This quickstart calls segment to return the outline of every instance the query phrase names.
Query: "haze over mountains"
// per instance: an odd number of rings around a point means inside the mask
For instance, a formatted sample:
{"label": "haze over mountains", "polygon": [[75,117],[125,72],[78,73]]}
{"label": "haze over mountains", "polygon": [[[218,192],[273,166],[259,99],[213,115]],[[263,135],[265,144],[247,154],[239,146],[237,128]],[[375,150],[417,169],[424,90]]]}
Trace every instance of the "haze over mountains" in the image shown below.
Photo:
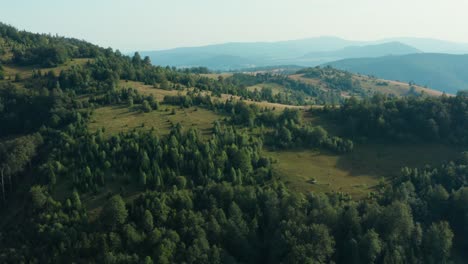
{"label": "haze over mountains", "polygon": [[142,51],[142,55],[149,56],[155,64],[176,66],[180,67],[205,66],[210,68],[224,70],[263,66],[291,64],[303,66],[314,66],[336,60],[351,58],[374,57],[393,55],[401,55],[425,52],[460,54],[468,53],[468,44],[462,44],[433,39],[409,38],[398,38],[375,41],[354,41],[333,37],[319,37],[307,39],[273,42],[260,42],[244,43],[240,42],[210,45],[197,47],[187,47],[156,51]]}
{"label": "haze over mountains", "polygon": [[147,51],[139,52],[144,56],[149,56],[154,64],[165,66],[187,67],[202,66],[221,71],[258,67],[282,65],[294,65],[308,67],[328,64],[352,72],[373,75],[381,78],[413,82],[450,93],[454,93],[459,90],[468,89],[467,71],[468,67],[468,56],[460,56],[468,53],[468,44],[450,42],[436,39],[412,38],[396,38],[373,41],[353,41],[335,37],[319,37],[307,39],[275,42],[231,43],[220,44],[197,47],[189,47],[158,51]]}
{"label": "haze over mountains", "polygon": [[435,53],[422,53],[418,54],[412,54],[400,56],[389,56],[374,58],[366,58],[346,59],[329,63],[332,67],[353,72],[377,76],[384,79],[397,80],[407,82],[415,82],[420,85],[430,87],[448,93],[454,94],[458,91],[468,89],[468,55],[459,55]]}

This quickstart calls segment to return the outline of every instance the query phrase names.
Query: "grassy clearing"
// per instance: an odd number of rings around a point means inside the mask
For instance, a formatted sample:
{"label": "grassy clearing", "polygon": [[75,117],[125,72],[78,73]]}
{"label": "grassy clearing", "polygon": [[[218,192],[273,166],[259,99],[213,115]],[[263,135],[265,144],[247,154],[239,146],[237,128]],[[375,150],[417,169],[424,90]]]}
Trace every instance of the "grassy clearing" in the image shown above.
{"label": "grassy clearing", "polygon": [[326,86],[325,85],[320,79],[316,78],[307,78],[302,76],[305,74],[294,74],[288,76],[289,78],[298,81],[300,81],[307,84],[316,86],[325,89],[323,90],[327,90],[328,88],[326,89],[322,86]]}
{"label": "grassy clearing", "polygon": [[151,85],[147,85],[141,82],[131,81],[126,81],[122,80],[119,82],[119,86],[123,88],[133,88],[137,90],[139,92],[146,95],[153,95],[156,100],[161,101],[164,99],[164,96],[169,95],[186,94],[186,89],[184,90],[166,90],[158,88],[156,88]]}
{"label": "grassy clearing", "polygon": [[[104,135],[112,135],[121,132],[136,130],[149,130],[153,127],[158,135],[167,135],[174,124],[180,123],[184,128],[197,127],[203,135],[211,135],[211,130],[214,122],[221,119],[220,115],[206,109],[193,107],[184,109],[172,106],[161,105],[162,110],[154,111],[147,113],[143,113],[137,110],[132,110],[124,106],[109,106],[96,109],[93,114],[89,127],[90,131],[96,131],[101,128],[105,129]],[[171,114],[174,108],[175,114]]]}
{"label": "grassy clearing", "polygon": [[61,71],[77,65],[83,65],[93,59],[85,58],[76,58],[65,63],[57,67],[49,68],[43,68],[35,66],[21,66],[3,65],[5,73],[5,79],[15,80],[15,74],[19,74],[21,78],[25,79],[26,78],[31,78],[33,70],[40,70],[45,73],[52,71],[57,75],[59,75]]}
{"label": "grassy clearing", "polygon": [[[403,96],[407,94],[410,90],[410,84],[401,82],[379,79],[375,79],[364,76],[358,75],[360,76],[354,76],[354,79],[358,80],[362,88],[378,92],[385,94],[391,94],[399,96]],[[440,96],[443,94],[442,92],[420,86],[414,85],[414,91],[420,93],[422,92],[428,95],[433,96]],[[386,85],[379,85],[379,83],[386,83]]]}
{"label": "grassy clearing", "polygon": [[284,87],[278,84],[274,83],[261,83],[263,84],[259,84],[247,87],[246,89],[249,91],[253,92],[256,90],[260,92],[261,91],[264,89],[266,89],[270,88],[272,91],[273,95],[275,95],[285,90]]}
{"label": "grassy clearing", "polygon": [[[343,192],[351,194],[354,198],[361,198],[371,191],[382,177],[388,178],[398,175],[402,167],[422,167],[428,164],[436,165],[456,158],[459,152],[457,149],[446,146],[433,144],[407,144],[403,145],[389,144],[368,144],[357,146],[353,152],[345,155],[336,155],[315,150],[279,151],[268,151],[264,153],[278,161],[275,165],[279,177],[290,187],[294,190],[302,192],[316,191],[321,192]],[[316,184],[312,183],[312,179],[317,180]]]}
{"label": "grassy clearing", "polygon": [[[193,89],[191,88],[187,88],[183,90],[164,90],[159,88],[155,88],[150,85],[146,85],[140,82],[128,81],[121,81],[119,85],[126,88],[129,87],[133,88],[137,90],[141,93],[147,95],[152,95],[159,101],[163,100],[164,96],[169,95],[186,94],[188,89]],[[308,109],[311,107],[320,108],[323,106],[304,106],[288,105],[263,101],[241,100],[248,104],[257,104],[259,107],[280,110],[284,110],[285,108],[298,109]],[[222,94],[221,98],[213,97],[212,100],[218,100],[225,101],[229,99],[238,100],[242,99],[238,96],[227,94]],[[206,92],[209,94],[211,92]]]}
{"label": "grassy clearing", "polygon": [[234,74],[230,73],[212,73],[208,74],[200,74],[201,76],[206,77],[217,80],[220,77],[227,78],[232,76]]}
{"label": "grassy clearing", "polygon": [[[368,90],[372,92],[377,92],[390,95],[403,96],[407,94],[410,90],[410,86],[408,83],[372,78],[368,76],[360,75],[353,75],[352,80],[358,82],[364,90]],[[313,85],[318,87],[325,91],[330,90],[326,83],[317,78],[307,78],[302,75],[304,74],[295,74],[288,77],[292,79],[303,82],[307,84]],[[415,91],[419,93],[423,92],[428,95],[433,96],[441,96],[442,92],[427,88],[415,85],[414,87]]]}

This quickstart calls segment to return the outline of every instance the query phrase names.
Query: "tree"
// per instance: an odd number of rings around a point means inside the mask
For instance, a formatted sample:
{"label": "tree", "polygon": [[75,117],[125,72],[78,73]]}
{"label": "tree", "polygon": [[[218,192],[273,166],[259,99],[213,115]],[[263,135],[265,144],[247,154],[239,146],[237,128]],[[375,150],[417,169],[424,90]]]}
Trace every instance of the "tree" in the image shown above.
{"label": "tree", "polygon": [[152,111],[152,107],[151,106],[147,100],[144,100],[142,104],[142,109],[144,112],[148,112],[147,113]]}
{"label": "tree", "polygon": [[137,52],[135,52],[133,57],[132,58],[132,62],[133,64],[138,66],[139,65],[143,62],[142,61],[140,54]]}
{"label": "tree", "polygon": [[134,103],[133,97],[129,96],[128,99],[128,100],[127,104],[129,108],[132,107],[133,107]]}
{"label": "tree", "polygon": [[111,197],[103,209],[101,213],[101,217],[103,221],[104,225],[108,226],[114,229],[119,225],[123,224],[126,221],[128,214],[125,204],[121,196],[120,195],[116,195],[112,197]]}
{"label": "tree", "polygon": [[363,259],[365,263],[374,263],[379,256],[382,250],[382,243],[380,239],[378,234],[372,229],[368,231],[367,231],[365,235],[363,237],[360,242],[360,246],[361,256]]}
{"label": "tree", "polygon": [[41,209],[46,204],[47,200],[46,190],[44,186],[40,186],[36,185],[36,186],[31,187],[30,192],[31,197],[33,206],[37,209]]}
{"label": "tree", "polygon": [[170,89],[169,82],[165,79],[163,79],[160,84],[160,88],[165,90],[169,90]]}
{"label": "tree", "polygon": [[151,66],[151,60],[149,56],[145,56],[143,60],[143,64],[146,66]]}
{"label": "tree", "polygon": [[289,221],[287,230],[284,231],[283,237],[290,248],[287,254],[287,262],[294,263],[329,263],[334,250],[335,242],[328,229],[325,225],[319,224],[312,224],[310,227],[302,224],[293,223],[293,221]]}
{"label": "tree", "polygon": [[149,210],[145,210],[143,221],[143,226],[146,232],[151,232],[153,229],[153,217],[150,211]]}
{"label": "tree", "polygon": [[289,129],[284,126],[283,126],[279,129],[278,136],[278,143],[279,143],[281,147],[289,147],[292,141],[292,135]]}
{"label": "tree", "polygon": [[449,259],[452,246],[452,242],[454,235],[448,223],[448,222],[443,221],[438,223],[432,223],[428,230],[426,232],[423,241],[424,250],[426,258],[427,263],[447,263]]}
{"label": "tree", "polygon": [[14,81],[16,82],[20,82],[22,79],[21,75],[18,73],[17,74],[16,72]]}
{"label": "tree", "polygon": [[5,181],[4,177],[7,176],[9,181],[10,189],[12,185],[12,176],[17,173],[23,171],[25,167],[35,155],[37,147],[42,143],[42,138],[38,133],[33,135],[18,137],[18,138],[0,143],[0,171],[2,190],[3,199],[5,202]]}

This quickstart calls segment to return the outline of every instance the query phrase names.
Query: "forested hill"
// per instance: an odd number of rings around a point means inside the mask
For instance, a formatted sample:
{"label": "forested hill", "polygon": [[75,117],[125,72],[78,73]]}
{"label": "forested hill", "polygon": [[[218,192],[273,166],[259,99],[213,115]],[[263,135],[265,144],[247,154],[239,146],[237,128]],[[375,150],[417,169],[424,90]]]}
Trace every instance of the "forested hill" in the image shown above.
{"label": "forested hill", "polygon": [[326,64],[341,69],[356,73],[376,76],[380,78],[409,82],[413,82],[419,85],[426,86],[448,93],[454,94],[458,91],[468,89],[468,55],[460,55],[438,54],[425,53],[421,54],[415,54],[399,56],[389,56],[377,58],[363,58],[349,59],[333,62]]}
{"label": "forested hill", "polygon": [[[437,97],[419,96],[401,97],[381,95],[343,97],[339,92],[342,77],[331,80],[327,91],[281,75],[261,74],[210,75],[204,68],[178,70],[174,68],[152,66],[149,58],[143,58],[137,53],[131,57],[81,41],[55,36],[32,34],[1,24],[0,29],[2,75],[0,80],[0,263],[379,263],[436,263],[463,262],[467,257],[468,187],[468,156],[464,151],[468,143],[468,98],[466,93]],[[387,166],[382,170],[359,155],[375,143],[393,147],[416,144],[425,146],[423,156],[434,155],[438,160],[424,167],[428,160],[410,153],[403,157],[403,169]],[[318,169],[307,171],[298,183],[303,189],[295,189],[288,183],[297,176],[289,174],[283,162],[303,159],[298,150],[314,154],[294,169],[302,170],[319,158],[323,160]],[[285,90],[273,85],[263,91],[249,86],[258,82],[283,83]],[[371,153],[371,157],[391,161],[383,152]],[[301,73],[314,76],[317,69]],[[406,158],[416,160],[411,168]],[[396,174],[385,174],[388,167]],[[329,165],[334,158],[340,161]]]}
{"label": "forested hill", "polygon": [[33,65],[44,67],[52,67],[62,64],[72,58],[92,58],[104,53],[105,50],[87,42],[71,38],[60,37],[43,34],[35,34],[23,31],[19,31],[13,27],[5,24],[0,24],[0,58],[4,61],[10,61],[16,65],[22,66]]}

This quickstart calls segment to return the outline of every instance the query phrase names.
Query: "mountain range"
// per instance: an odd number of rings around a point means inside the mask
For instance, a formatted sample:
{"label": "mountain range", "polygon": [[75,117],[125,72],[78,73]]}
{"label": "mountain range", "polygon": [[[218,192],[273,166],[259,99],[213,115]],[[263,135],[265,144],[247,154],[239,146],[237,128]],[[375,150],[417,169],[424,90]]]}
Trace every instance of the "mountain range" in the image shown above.
{"label": "mountain range", "polygon": [[444,92],[453,94],[460,90],[468,89],[468,55],[461,55],[434,53],[422,53],[418,54],[413,54],[398,56],[387,56],[375,58],[366,58],[346,59],[326,64],[335,68],[363,74],[377,76],[384,79],[397,80],[407,82],[414,82],[420,85],[430,87]]}
{"label": "mountain range", "polygon": [[459,90],[468,89],[468,57],[461,54],[468,54],[468,44],[450,42],[436,39],[412,38],[397,38],[374,41],[355,41],[334,37],[319,37],[306,39],[274,42],[230,43],[156,51],[143,51],[139,53],[143,56],[149,56],[153,64],[164,66],[188,67],[203,66],[214,70],[225,71],[284,65],[294,65],[302,67],[309,67],[321,65],[328,65],[352,72],[371,75],[381,78],[404,81],[410,81],[449,93],[455,93]]}
{"label": "mountain range", "polygon": [[462,44],[433,39],[409,38],[398,38],[375,41],[355,41],[334,37],[319,37],[307,39],[273,42],[240,42],[210,45],[197,47],[188,47],[157,51],[141,51],[142,56],[149,56],[155,65],[182,67],[204,66],[216,70],[232,70],[253,67],[258,67],[278,65],[296,65],[308,67],[343,59],[369,57],[377,57],[391,55],[402,55],[426,52],[460,54],[468,53],[468,44]]}

